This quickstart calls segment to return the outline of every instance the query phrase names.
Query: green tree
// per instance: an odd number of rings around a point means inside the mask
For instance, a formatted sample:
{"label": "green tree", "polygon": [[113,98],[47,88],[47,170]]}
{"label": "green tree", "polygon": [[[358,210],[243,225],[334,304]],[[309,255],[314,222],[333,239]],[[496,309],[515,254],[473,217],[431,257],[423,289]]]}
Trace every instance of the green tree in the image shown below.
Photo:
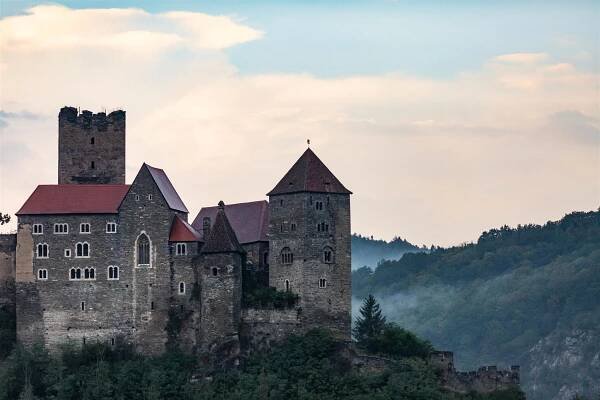
{"label": "green tree", "polygon": [[0,211],[0,225],[3,225],[9,223],[11,219],[11,216],[8,214],[2,214]]}
{"label": "green tree", "polygon": [[360,310],[360,314],[355,321],[355,326],[352,330],[354,336],[357,342],[360,347],[365,347],[367,343],[382,333],[386,323],[386,319],[382,314],[380,307],[374,296],[370,295],[364,300]]}

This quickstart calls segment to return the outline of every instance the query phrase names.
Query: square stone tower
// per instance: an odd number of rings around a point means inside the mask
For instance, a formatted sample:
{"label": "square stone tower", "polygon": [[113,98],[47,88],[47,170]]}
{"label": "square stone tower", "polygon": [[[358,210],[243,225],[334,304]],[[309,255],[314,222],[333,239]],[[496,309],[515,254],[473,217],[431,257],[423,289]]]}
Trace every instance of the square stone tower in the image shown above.
{"label": "square stone tower", "polygon": [[327,327],[342,339],[350,339],[351,317],[351,245],[350,192],[329,170],[311,149],[307,149],[286,175],[268,195],[270,215],[269,226],[270,253],[269,260],[269,285],[278,289],[290,291],[299,295],[303,326],[307,329],[314,327]]}
{"label": "square stone tower", "polygon": [[103,112],[95,114],[85,110],[80,113],[73,107],[63,107],[60,111],[58,119],[59,141],[58,184],[125,184],[125,111],[120,110],[114,111],[107,115]]}

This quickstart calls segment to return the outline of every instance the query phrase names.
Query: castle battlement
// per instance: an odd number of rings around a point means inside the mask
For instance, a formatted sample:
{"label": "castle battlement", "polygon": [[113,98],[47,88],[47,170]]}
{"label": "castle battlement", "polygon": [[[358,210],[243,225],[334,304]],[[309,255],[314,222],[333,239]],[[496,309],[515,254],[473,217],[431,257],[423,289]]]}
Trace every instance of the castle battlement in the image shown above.
{"label": "castle battlement", "polygon": [[114,129],[126,128],[125,127],[126,114],[124,110],[116,110],[109,113],[108,115],[104,112],[93,113],[92,111],[86,110],[79,111],[77,107],[66,106],[60,109],[58,118],[59,120],[59,124],[66,123],[76,125],[86,130],[95,129],[101,132],[106,131],[109,125],[114,125]]}

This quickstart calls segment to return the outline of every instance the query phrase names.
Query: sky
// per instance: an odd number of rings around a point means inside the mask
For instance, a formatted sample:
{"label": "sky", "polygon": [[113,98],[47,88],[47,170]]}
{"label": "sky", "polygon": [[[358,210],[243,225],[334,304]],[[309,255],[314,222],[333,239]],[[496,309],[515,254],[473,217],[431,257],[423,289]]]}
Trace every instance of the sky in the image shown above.
{"label": "sky", "polygon": [[[14,214],[37,185],[57,182],[57,114],[65,104],[96,112],[121,108],[127,111],[127,181],[131,182],[143,162],[165,169],[193,216],[203,206],[263,199],[306,148],[306,142],[352,192],[352,231],[385,239],[400,236],[416,244],[447,246],[476,240],[483,231],[506,224],[544,223],[576,210],[594,210],[600,208],[600,26],[600,2],[566,1],[536,2],[332,1],[166,1],[100,0],[52,2],[0,0],[0,211]],[[15,229],[15,220],[1,230]]]}

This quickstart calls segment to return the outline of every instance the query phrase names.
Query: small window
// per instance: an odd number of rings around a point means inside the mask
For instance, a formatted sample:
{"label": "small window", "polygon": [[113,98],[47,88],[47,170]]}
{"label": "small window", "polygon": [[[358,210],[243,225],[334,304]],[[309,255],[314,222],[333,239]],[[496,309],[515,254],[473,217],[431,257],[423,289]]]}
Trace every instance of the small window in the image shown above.
{"label": "small window", "polygon": [[95,161],[91,161],[91,166],[90,164],[91,168],[91,169],[95,169]]}
{"label": "small window", "polygon": [[286,293],[287,292],[291,291],[290,290],[290,281],[286,279],[284,283]]}
{"label": "small window", "polygon": [[68,234],[68,224],[66,223],[58,223],[54,224],[54,234]]}
{"label": "small window", "polygon": [[180,295],[185,294],[185,284],[184,282],[180,282],[179,285],[179,293]]}
{"label": "small window", "polygon": [[114,346],[115,344],[115,338],[111,338],[111,346]]}
{"label": "small window", "polygon": [[212,274],[213,276],[217,276],[218,274],[218,268],[216,267],[212,267]]}
{"label": "small window", "polygon": [[33,224],[33,234],[35,235],[39,235],[43,234],[43,225],[41,224]]}
{"label": "small window", "polygon": [[324,222],[320,222],[322,223],[317,224],[317,231],[320,232],[327,232],[329,231],[329,227],[328,223]]}
{"label": "small window", "polygon": [[280,206],[283,207],[284,203],[284,201],[282,200],[280,200]]}
{"label": "small window", "polygon": [[281,262],[284,264],[292,264],[293,262],[293,254],[290,249],[291,248],[286,247],[282,250],[281,255]]}
{"label": "small window", "polygon": [[64,257],[70,258],[71,256],[71,249],[64,249]]}
{"label": "small window", "polygon": [[134,198],[135,198],[135,201],[139,201],[140,200],[140,196],[136,194]]}
{"label": "small window", "polygon": [[87,242],[83,242],[83,243],[80,242],[76,244],[76,253],[75,257],[78,258],[86,258],[90,257],[90,247],[88,243]]}
{"label": "small window", "polygon": [[321,201],[315,201],[315,209],[319,211],[323,210],[323,202]]}
{"label": "small window", "polygon": [[323,261],[326,263],[333,263],[333,250],[330,248],[328,247],[324,249],[323,254]]}
{"label": "small window", "polygon": [[119,280],[119,267],[117,266],[109,266],[107,276],[109,277],[106,279],[111,280]]}
{"label": "small window", "polygon": [[176,246],[176,255],[180,256],[182,255],[186,255],[187,253],[187,247],[186,243],[177,243]]}
{"label": "small window", "polygon": [[89,280],[95,280],[95,268],[91,267],[93,268],[85,268],[84,271],[84,279]]}
{"label": "small window", "polygon": [[91,228],[90,223],[81,223],[80,226],[80,233],[83,234],[87,234],[91,233]]}
{"label": "small window", "polygon": [[91,137],[90,142],[91,145],[94,145],[95,143],[95,138],[93,137]]}
{"label": "small window", "polygon": [[268,252],[264,252],[263,255],[263,264],[267,265],[268,263]]}
{"label": "small window", "polygon": [[290,228],[291,231],[296,231],[297,225],[296,227],[296,223],[291,223]]}
{"label": "small window", "polygon": [[155,308],[154,301],[151,301],[151,310],[154,310]]}
{"label": "small window", "polygon": [[153,199],[153,195],[152,194],[148,194],[147,197],[147,199],[151,201]]}
{"label": "small window", "polygon": [[[81,310],[84,311],[85,311],[85,302],[82,301],[81,304]],[[85,345],[85,338],[83,340]]]}
{"label": "small window", "polygon": [[41,243],[37,245],[37,258],[47,258],[49,257],[49,253],[48,246],[46,243]]}
{"label": "small window", "polygon": [[38,272],[38,280],[47,280],[48,278],[48,273],[47,269],[39,269]]}
{"label": "small window", "polygon": [[325,288],[327,287],[327,283],[326,279],[322,278],[320,279],[319,280],[319,288]]}
{"label": "small window", "polygon": [[116,233],[117,231],[117,224],[114,222],[107,222],[106,227],[106,233]]}

